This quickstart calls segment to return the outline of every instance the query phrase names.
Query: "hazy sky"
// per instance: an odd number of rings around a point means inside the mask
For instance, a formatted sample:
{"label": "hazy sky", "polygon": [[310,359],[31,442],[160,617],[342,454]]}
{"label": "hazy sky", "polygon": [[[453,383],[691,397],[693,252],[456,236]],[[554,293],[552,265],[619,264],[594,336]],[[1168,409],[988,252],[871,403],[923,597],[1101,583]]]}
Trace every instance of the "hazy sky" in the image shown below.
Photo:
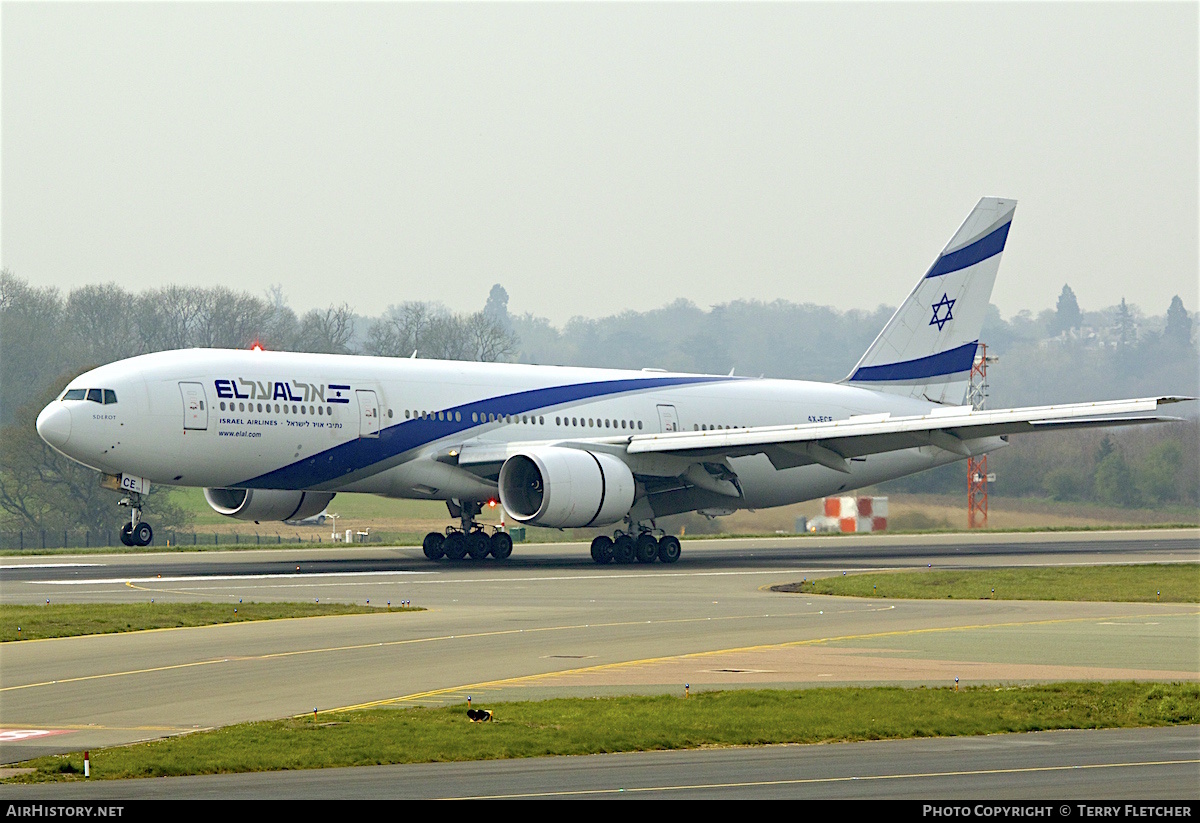
{"label": "hazy sky", "polygon": [[230,286],[260,295],[279,282],[297,311],[344,301],[366,315],[406,300],[437,300],[458,311],[481,309],[493,282],[507,287],[512,311],[565,319],[656,307],[684,296],[703,306],[739,299],[786,300],[851,308],[900,303],[981,195],[1020,200],[993,300],[1004,314],[1052,307],[1065,281],[1087,311],[1127,300],[1160,315],[1177,293],[1191,312],[1198,308],[1199,3],[1034,3],[566,3],[3,3],[0,12],[0,263],[35,285],[76,286],[113,280],[134,291],[170,283]]}

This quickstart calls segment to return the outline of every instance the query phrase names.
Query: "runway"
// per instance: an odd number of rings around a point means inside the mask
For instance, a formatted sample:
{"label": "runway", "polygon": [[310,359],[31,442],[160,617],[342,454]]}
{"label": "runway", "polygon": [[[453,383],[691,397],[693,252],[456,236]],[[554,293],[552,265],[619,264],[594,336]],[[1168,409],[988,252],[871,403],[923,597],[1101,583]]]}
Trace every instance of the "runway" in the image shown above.
{"label": "runway", "polygon": [[[1193,604],[982,601],[879,601],[775,593],[770,585],[864,569],[1200,561],[1200,530],[1017,535],[820,538],[686,541],[683,559],[674,566],[594,566],[584,545],[520,546],[507,563],[430,564],[416,547],[1,558],[4,603],[81,602],[291,600],[313,599],[398,604],[406,599],[427,611],[253,623],[5,644],[0,672],[0,722],[5,730],[48,731],[52,734],[0,741],[0,762],[148,739],[237,722],[353,706],[463,703],[470,694],[476,706],[554,695],[681,692],[715,688],[882,683],[939,685],[1088,679],[1200,680],[1200,610]],[[1197,769],[1191,766],[1190,796],[1195,797]]]}

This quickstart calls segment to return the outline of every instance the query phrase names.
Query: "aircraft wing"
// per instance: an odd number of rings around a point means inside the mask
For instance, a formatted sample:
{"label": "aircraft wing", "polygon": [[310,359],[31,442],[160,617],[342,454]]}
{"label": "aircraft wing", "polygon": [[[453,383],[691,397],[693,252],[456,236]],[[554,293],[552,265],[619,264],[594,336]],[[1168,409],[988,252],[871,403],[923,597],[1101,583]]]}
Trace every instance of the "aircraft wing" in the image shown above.
{"label": "aircraft wing", "polygon": [[687,457],[715,459],[765,453],[777,470],[816,463],[848,474],[848,461],[852,458],[923,446],[934,446],[967,456],[986,451],[986,444],[976,443],[973,450],[972,441],[1004,435],[1057,429],[1145,424],[1181,419],[1151,414],[1161,405],[1193,399],[1186,397],[1160,397],[996,410],[972,410],[969,406],[949,407],[913,417],[884,414],[852,416],[845,420],[795,425],[637,435],[629,438],[625,451],[630,454],[660,454]]}

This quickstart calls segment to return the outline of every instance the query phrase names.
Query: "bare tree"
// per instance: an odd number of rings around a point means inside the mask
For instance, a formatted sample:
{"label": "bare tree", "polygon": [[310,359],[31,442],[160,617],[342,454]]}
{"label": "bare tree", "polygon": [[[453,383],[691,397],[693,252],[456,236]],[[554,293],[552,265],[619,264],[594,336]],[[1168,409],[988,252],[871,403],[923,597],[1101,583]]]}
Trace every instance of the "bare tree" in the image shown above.
{"label": "bare tree", "polygon": [[497,362],[511,358],[518,346],[517,336],[507,326],[507,317],[503,320],[491,316],[484,312],[478,312],[464,319],[471,355],[469,359],[484,362]]}
{"label": "bare tree", "polygon": [[339,306],[331,306],[323,311],[314,309],[305,314],[300,324],[299,335],[299,344],[302,351],[346,354],[351,352],[350,343],[354,333],[354,313],[348,304],[344,303]]}
{"label": "bare tree", "polygon": [[138,332],[133,314],[136,297],[116,284],[111,283],[102,285],[88,285],[72,290],[68,296],[64,310],[63,337],[70,345],[80,364],[103,364],[134,355],[140,351]]}

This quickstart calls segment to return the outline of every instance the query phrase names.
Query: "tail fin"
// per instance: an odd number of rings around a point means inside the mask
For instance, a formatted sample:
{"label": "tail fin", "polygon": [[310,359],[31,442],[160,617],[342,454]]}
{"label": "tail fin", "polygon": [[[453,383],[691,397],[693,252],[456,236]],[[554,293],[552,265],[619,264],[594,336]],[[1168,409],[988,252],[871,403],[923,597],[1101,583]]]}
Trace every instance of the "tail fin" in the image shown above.
{"label": "tail fin", "polygon": [[979,202],[843,383],[944,403],[959,404],[963,401],[990,296],[1016,205],[1016,200],[986,197]]}

